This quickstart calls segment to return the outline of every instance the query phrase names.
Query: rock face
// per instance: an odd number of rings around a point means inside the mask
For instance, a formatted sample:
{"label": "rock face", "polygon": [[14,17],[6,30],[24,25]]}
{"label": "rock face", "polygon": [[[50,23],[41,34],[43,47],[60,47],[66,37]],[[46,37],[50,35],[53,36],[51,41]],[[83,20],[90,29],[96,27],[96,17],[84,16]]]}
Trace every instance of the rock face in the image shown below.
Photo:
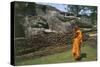
{"label": "rock face", "polygon": [[[70,45],[71,47],[72,37],[72,23],[73,25],[76,21],[74,20],[78,18],[77,17],[71,16],[65,16],[60,13],[59,10],[56,9],[56,8],[48,6],[47,7],[42,5],[37,5],[36,12],[37,14],[34,16],[26,16],[24,17],[24,21],[22,25],[24,29],[25,37],[25,44],[24,46],[22,47],[21,45],[21,48],[23,48],[25,47],[25,48],[24,50],[15,50],[17,51],[16,54],[18,56],[20,56],[31,53],[41,50],[44,50],[44,54],[45,53],[45,49],[48,51],[46,53],[50,54],[60,52],[62,52],[66,50],[66,47]],[[51,49],[47,50],[46,48],[49,48],[47,47],[52,47],[52,49]],[[58,48],[62,47],[62,46],[65,48],[61,48],[60,51]],[[50,51],[53,51],[51,50],[54,49],[54,52],[51,53]],[[14,45],[17,45],[17,40],[15,40],[16,44]],[[43,55],[43,53],[40,53],[44,56],[45,54]],[[27,46],[27,49],[26,46],[25,45],[28,45]],[[23,45],[23,44],[19,44],[22,45]],[[57,49],[54,48],[56,48],[57,46]],[[20,48],[19,46],[18,48]]]}
{"label": "rock face", "polygon": [[62,21],[56,16],[52,16],[48,18],[50,19],[47,20],[49,27],[49,29],[54,30],[59,32],[63,32],[64,33],[65,32],[66,33],[70,31],[71,29],[72,31],[71,27],[71,23],[70,22],[66,22]]}
{"label": "rock face", "polygon": [[[69,27],[71,27],[71,24],[70,23],[61,21],[60,19],[55,16],[52,15],[52,16],[47,17],[47,19],[45,19],[46,17],[45,16],[41,17],[43,16],[31,17],[33,18],[35,23],[32,22],[33,20],[30,19],[29,21],[25,20],[29,23],[30,23],[28,28],[27,26],[26,32],[27,30],[26,34],[27,32],[26,36],[28,43],[28,45],[32,45],[35,50],[33,52],[42,48],[52,46],[59,46],[63,45],[61,46],[65,45],[69,45],[67,44],[71,43],[72,34],[70,34],[70,31],[73,30]],[[45,29],[44,25],[48,25],[47,29],[46,27]],[[42,24],[39,26],[36,25],[39,25],[40,22]],[[36,27],[32,26],[35,25],[38,27]],[[44,18],[45,20],[46,21],[43,20]],[[33,25],[31,24],[33,23]],[[45,23],[42,23],[43,22]]]}
{"label": "rock face", "polygon": [[[20,47],[25,49],[21,50],[18,50],[16,53],[17,56],[21,56],[25,54],[33,53],[34,52],[42,50],[40,49],[44,50],[49,47],[51,47],[53,48],[49,50],[48,55],[50,51],[51,54],[52,49],[56,49],[57,47],[61,48],[59,47],[65,47],[64,49],[60,48],[62,49],[58,51],[59,50],[55,50],[53,53],[56,53],[56,51],[58,52],[62,52],[66,50],[67,49],[69,48],[65,48],[68,46],[69,46],[72,41],[70,40],[72,40],[71,36],[73,35],[69,34],[57,33],[52,32],[46,33],[48,32],[43,32],[39,33],[35,34],[37,35],[32,35],[30,38],[26,39],[26,43],[24,44],[19,44],[24,46]],[[21,41],[16,40],[16,44],[17,43]]]}

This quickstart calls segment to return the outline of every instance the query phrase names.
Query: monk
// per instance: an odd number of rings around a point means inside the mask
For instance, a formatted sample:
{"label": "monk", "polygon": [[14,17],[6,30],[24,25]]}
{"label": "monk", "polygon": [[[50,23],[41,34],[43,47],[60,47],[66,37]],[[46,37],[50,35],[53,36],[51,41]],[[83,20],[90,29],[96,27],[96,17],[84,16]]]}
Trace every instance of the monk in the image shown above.
{"label": "monk", "polygon": [[77,26],[75,26],[74,31],[75,32],[74,35],[72,48],[72,54],[75,60],[79,60],[80,58],[81,49],[82,37],[82,33],[79,27]]}

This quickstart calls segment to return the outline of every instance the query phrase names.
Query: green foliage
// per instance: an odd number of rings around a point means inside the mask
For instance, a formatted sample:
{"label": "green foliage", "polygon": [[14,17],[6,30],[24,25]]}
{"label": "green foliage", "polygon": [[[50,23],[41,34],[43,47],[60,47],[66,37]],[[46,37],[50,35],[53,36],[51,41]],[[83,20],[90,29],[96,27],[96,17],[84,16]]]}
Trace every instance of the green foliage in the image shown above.
{"label": "green foliage", "polygon": [[89,18],[90,20],[91,18],[91,22],[93,25],[97,23],[97,7],[95,6],[89,6],[77,5],[68,5],[69,10],[68,11],[68,12],[72,12],[72,13],[76,15],[74,16],[81,16],[79,15],[84,16],[88,16]]}
{"label": "green foliage", "polygon": [[80,11],[81,11],[81,9],[82,7],[78,5],[68,5],[69,10],[68,11],[68,12],[72,12],[75,16],[78,16]]}
{"label": "green foliage", "polygon": [[97,13],[91,13],[91,17],[90,15],[93,26],[95,24],[97,24]]}

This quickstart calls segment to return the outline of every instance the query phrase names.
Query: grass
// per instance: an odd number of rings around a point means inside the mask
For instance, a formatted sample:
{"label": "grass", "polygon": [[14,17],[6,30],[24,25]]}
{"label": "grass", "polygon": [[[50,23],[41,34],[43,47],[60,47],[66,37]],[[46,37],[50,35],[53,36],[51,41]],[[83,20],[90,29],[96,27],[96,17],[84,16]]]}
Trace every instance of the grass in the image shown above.
{"label": "grass", "polygon": [[[76,62],[73,58],[71,52],[71,50],[68,50],[68,51],[60,53],[58,53],[51,55],[46,56],[34,59],[33,59],[22,61],[17,62],[16,65],[30,65],[33,64],[31,65],[36,64],[45,64],[58,63],[63,63],[72,62]],[[82,61],[96,61],[97,59],[97,50],[86,43],[85,44],[84,42],[85,46],[81,48],[81,54],[82,52],[85,56],[81,59],[80,63]]]}

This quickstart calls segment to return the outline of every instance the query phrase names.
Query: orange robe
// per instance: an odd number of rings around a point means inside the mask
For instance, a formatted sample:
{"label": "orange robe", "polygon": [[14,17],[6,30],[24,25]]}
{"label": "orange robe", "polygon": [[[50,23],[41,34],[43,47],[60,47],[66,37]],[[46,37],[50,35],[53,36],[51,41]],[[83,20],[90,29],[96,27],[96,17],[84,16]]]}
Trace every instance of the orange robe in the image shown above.
{"label": "orange robe", "polygon": [[81,58],[80,57],[81,48],[82,38],[82,32],[79,30],[76,31],[74,36],[75,36],[73,41],[72,50],[72,54],[75,59]]}

